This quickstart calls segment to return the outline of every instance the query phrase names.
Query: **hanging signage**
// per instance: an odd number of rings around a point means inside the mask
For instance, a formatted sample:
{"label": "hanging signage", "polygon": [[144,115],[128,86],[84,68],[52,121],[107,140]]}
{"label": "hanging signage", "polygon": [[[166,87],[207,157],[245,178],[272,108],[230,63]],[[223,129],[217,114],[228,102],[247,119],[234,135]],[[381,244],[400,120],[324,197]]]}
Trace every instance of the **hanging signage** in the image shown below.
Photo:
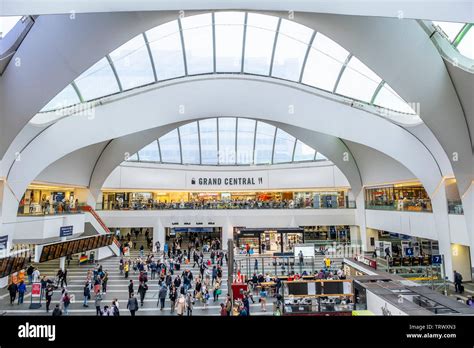
{"label": "hanging signage", "polygon": [[0,236],[0,250],[6,250],[7,248],[8,239],[8,235],[3,235],[5,236]]}
{"label": "hanging signage", "polygon": [[431,260],[433,265],[440,265],[442,263],[442,259],[441,255],[432,255],[432,260]]}
{"label": "hanging signage", "polygon": [[60,229],[60,237],[64,237],[71,236],[73,233],[73,227],[72,225],[70,226],[61,226]]}

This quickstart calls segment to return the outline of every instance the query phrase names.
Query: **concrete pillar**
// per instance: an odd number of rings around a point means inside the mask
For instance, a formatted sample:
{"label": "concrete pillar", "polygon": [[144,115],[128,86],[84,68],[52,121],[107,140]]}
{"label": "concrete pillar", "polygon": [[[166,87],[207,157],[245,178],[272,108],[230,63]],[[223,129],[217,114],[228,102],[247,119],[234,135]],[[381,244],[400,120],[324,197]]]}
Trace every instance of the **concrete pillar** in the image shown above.
{"label": "concrete pillar", "polygon": [[228,242],[228,240],[233,240],[233,226],[229,220],[230,219],[226,219],[226,220],[222,227],[222,246],[224,250],[227,250]]}
{"label": "concrete pillar", "polygon": [[453,281],[452,253],[451,246],[451,233],[449,223],[448,208],[445,185],[443,181],[438,187],[438,188],[431,196],[431,200],[437,235],[439,244],[440,254],[444,255],[444,259],[446,275],[450,281]]}
{"label": "concrete pillar", "polygon": [[474,181],[465,193],[461,196],[464,213],[465,220],[470,242],[470,251],[471,269],[474,269]]}
{"label": "concrete pillar", "polygon": [[160,243],[160,248],[162,251],[165,243],[165,229],[161,220],[161,219],[157,218],[156,223],[152,226],[153,230],[153,242],[152,240],[153,246],[153,252],[156,252],[156,248],[155,244],[158,240]]}
{"label": "concrete pillar", "polygon": [[78,199],[79,203],[82,204],[86,204],[90,206],[94,209],[96,209],[96,204],[97,200],[93,193],[88,189],[86,188],[79,188],[75,190],[75,198]]}
{"label": "concrete pillar", "polygon": [[368,248],[367,237],[366,218],[365,211],[365,205],[364,188],[358,194],[356,198],[356,202],[355,221],[359,228],[359,233],[363,251],[367,251],[371,249]]}

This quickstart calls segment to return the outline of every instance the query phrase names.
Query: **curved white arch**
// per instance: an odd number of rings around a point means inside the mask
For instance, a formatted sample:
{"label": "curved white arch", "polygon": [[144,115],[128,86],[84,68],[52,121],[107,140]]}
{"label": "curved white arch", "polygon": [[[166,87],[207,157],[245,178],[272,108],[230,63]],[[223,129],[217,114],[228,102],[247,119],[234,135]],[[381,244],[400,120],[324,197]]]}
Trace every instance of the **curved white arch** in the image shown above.
{"label": "curved white arch", "polygon": [[[91,176],[89,187],[94,197],[98,197],[103,184],[112,171],[123,162],[125,153],[134,153],[158,137],[179,126],[189,122],[179,122],[140,132],[131,134],[111,141],[103,151],[97,161]],[[344,153],[350,153],[350,151],[341,140],[331,136],[282,123],[266,121],[266,122],[284,130],[295,137],[300,139],[310,146],[317,148],[341,170],[349,182],[352,191],[355,197],[359,193],[362,187],[361,178],[356,163],[349,154],[348,155],[349,161],[344,161]]]}
{"label": "curved white arch", "polygon": [[[189,77],[182,80],[165,83],[158,88],[151,88],[138,94],[131,93],[126,97],[95,107],[95,117],[89,120],[87,115],[79,115],[66,118],[49,127],[31,142],[21,154],[22,161],[14,162],[7,179],[13,191],[20,197],[27,185],[45,168],[51,163],[71,152],[88,145],[176,122],[222,115],[242,116],[286,123],[291,119],[293,125],[299,127],[364,144],[383,152],[403,164],[422,181],[429,194],[434,193],[441,180],[441,174],[436,162],[426,147],[402,127],[394,125],[384,119],[350,107],[346,105],[338,104],[313,94],[311,90],[284,81],[276,82],[263,78],[237,78],[233,76],[222,76],[218,78]],[[186,111],[182,114],[178,113],[184,104]],[[64,134],[68,134],[68,142],[63,141]],[[289,114],[289,105],[292,105],[293,114]],[[48,151],[44,151],[44,146],[48,146]],[[383,133],[383,142],[379,135]],[[234,91],[241,91],[237,96]],[[217,102],[208,103],[209,99]]]}
{"label": "curved white arch", "polygon": [[[415,21],[365,17],[304,13],[296,13],[295,21],[327,34],[333,39],[356,54],[401,93],[405,100],[419,102],[422,107],[422,118],[434,133],[449,156],[456,152],[460,160],[452,162],[460,191],[464,193],[472,180],[473,158],[465,121],[446,68],[438,53],[421,28]],[[3,122],[0,149],[2,154],[24,124],[44,105],[82,71],[114,48],[141,32],[175,18],[176,12],[147,13],[125,13],[91,14],[77,16],[72,26],[68,16],[41,16],[17,52],[18,57],[36,57],[20,69],[8,66],[0,81],[0,103],[5,106],[0,112],[8,115]],[[43,49],[45,40],[56,42],[57,56]],[[416,52],[416,55],[400,55],[399,52]],[[17,148],[10,151],[10,159],[14,158]],[[31,81],[49,81],[37,86]],[[28,102],[11,104],[19,98]],[[400,76],[410,76],[401,80]],[[89,40],[92,35],[96,40]],[[450,115],[449,120],[444,115]]]}

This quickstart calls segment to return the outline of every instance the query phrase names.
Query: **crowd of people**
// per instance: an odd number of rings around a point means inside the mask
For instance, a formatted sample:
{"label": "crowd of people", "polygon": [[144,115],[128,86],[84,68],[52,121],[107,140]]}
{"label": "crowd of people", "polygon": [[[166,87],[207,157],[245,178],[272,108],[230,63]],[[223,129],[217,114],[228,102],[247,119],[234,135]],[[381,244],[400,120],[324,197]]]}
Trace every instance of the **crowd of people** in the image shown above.
{"label": "crowd of people", "polygon": [[[148,289],[147,283],[151,280],[158,280],[159,285],[157,306],[160,306],[160,310],[164,309],[166,297],[170,300],[172,313],[192,315],[193,304],[197,301],[202,303],[204,308],[208,305],[211,298],[213,302],[219,301],[219,297],[222,293],[221,287],[224,263],[227,259],[224,252],[216,249],[211,250],[209,259],[205,261],[203,251],[193,247],[190,251],[178,249],[174,244],[167,252],[157,256],[153,253],[149,253],[145,258],[139,257],[133,259],[122,256],[119,263],[119,270],[121,275],[128,279],[132,270],[134,275],[138,274],[138,286],[135,292],[135,283],[131,278],[128,286],[129,300],[127,306],[132,315],[143,305]],[[193,274],[190,266],[199,268],[199,274]],[[134,296],[138,292],[139,300]]]}
{"label": "crowd of people", "polygon": [[275,199],[267,200],[255,199],[217,200],[172,201],[168,202],[163,202],[151,200],[147,202],[135,202],[127,204],[120,202],[111,203],[107,208],[114,210],[128,209],[139,210],[158,210],[181,209],[290,209],[313,208],[339,208],[338,202],[331,203],[325,202],[322,206],[320,202],[309,199],[285,199],[281,200]]}

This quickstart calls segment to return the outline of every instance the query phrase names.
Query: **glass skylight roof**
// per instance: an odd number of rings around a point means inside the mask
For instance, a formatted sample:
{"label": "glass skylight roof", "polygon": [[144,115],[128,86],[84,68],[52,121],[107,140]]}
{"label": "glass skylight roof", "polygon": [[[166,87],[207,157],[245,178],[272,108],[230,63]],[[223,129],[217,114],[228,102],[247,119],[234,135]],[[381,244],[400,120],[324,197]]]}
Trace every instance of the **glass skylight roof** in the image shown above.
{"label": "glass skylight roof", "polygon": [[326,157],[286,132],[267,123],[244,118],[226,117],[219,117],[190,122],[171,131],[129,157],[128,161],[132,161],[177,164],[212,165],[237,165],[272,164],[314,161],[327,161]]}
{"label": "glass skylight roof", "polygon": [[[42,111],[51,111],[57,105],[64,107],[79,102],[85,102],[129,89],[169,79],[188,75],[222,73],[243,73],[267,76],[298,82],[370,104],[393,110],[400,113],[417,115],[404,100],[396,93],[373,71],[335,42],[321,33],[289,20],[267,15],[241,12],[216,12],[181,18],[159,26],[137,36],[112,52],[82,74],[72,84],[78,98],[71,98],[71,88],[67,88],[57,95]],[[210,156],[205,161],[215,161]],[[384,93],[383,97],[377,97],[378,93]]]}
{"label": "glass skylight roof", "polygon": [[474,59],[474,31],[472,23],[465,23],[445,22],[433,21],[434,24],[441,28],[446,35],[450,43],[463,55],[471,59]]}
{"label": "glass skylight roof", "polygon": [[14,27],[19,20],[21,20],[22,16],[0,16],[0,39],[6,36],[9,31]]}

